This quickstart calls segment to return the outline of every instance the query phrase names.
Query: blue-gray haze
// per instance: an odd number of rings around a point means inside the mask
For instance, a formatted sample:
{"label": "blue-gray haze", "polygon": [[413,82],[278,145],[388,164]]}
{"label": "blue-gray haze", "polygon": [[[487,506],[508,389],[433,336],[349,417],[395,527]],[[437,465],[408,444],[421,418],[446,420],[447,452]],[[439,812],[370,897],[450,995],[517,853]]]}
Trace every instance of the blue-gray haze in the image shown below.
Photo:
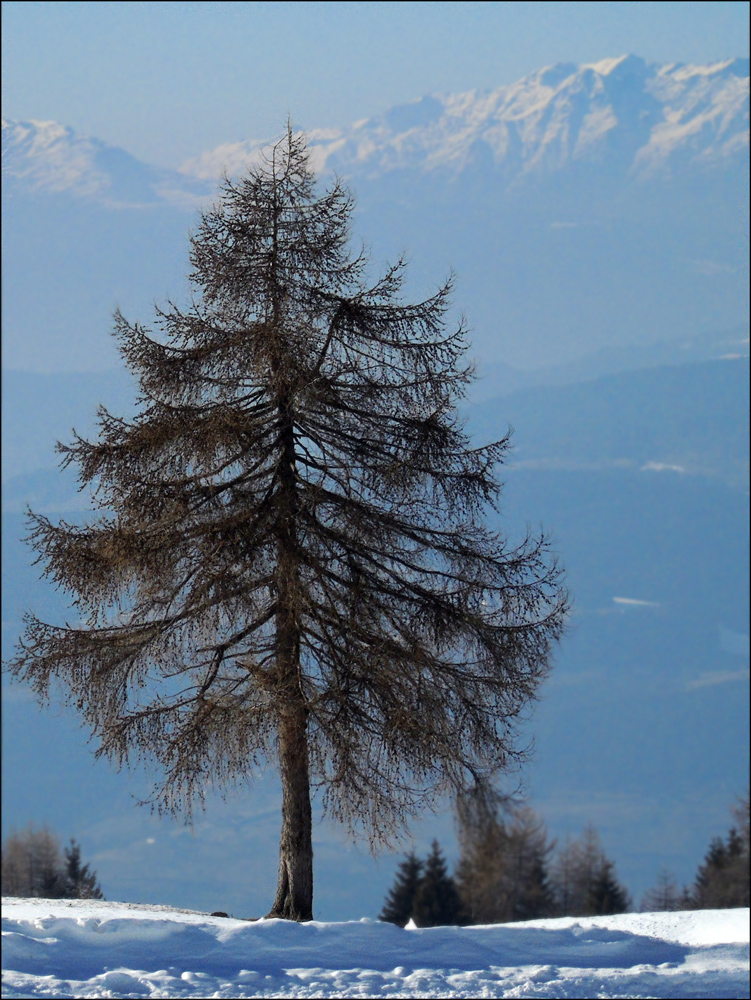
{"label": "blue-gray haze", "polygon": [[[556,837],[576,836],[591,819],[637,901],[663,865],[689,881],[712,835],[726,831],[729,805],[748,779],[748,506],[747,141],[700,162],[676,153],[667,175],[637,178],[631,168],[645,140],[634,123],[656,112],[642,86],[644,68],[629,63],[606,95],[623,122],[594,159],[572,160],[524,178],[480,143],[454,171],[426,173],[417,159],[395,170],[348,171],[359,198],[358,231],[370,241],[377,261],[408,249],[417,295],[457,267],[456,306],[468,312],[481,379],[466,404],[469,426],[480,439],[516,428],[499,523],[512,536],[540,523],[552,533],[576,601],[572,626],[525,732],[537,749],[519,778]],[[3,380],[3,656],[10,654],[24,609],[62,619],[66,603],[30,565],[30,551],[22,544],[24,504],[75,519],[86,508],[71,476],[54,470],[54,439],[90,429],[97,401],[127,412],[132,393],[107,336],[112,308],[119,304],[128,317],[148,320],[153,299],[184,296],[186,235],[195,218],[190,209],[153,194],[165,177],[123,154],[110,154],[97,167],[110,173],[109,196],[33,186],[20,168],[4,188],[4,306],[6,367]],[[225,803],[213,802],[192,833],[136,808],[130,794],[144,794],[147,778],[115,775],[93,759],[75,715],[39,711],[23,690],[4,687],[3,829],[34,819],[81,840],[108,897],[167,903],[255,916],[267,906],[275,878],[278,802],[273,775]],[[394,857],[373,861],[323,824],[316,843],[316,916],[328,920],[376,914],[393,875]],[[455,858],[453,824],[449,811],[419,823],[413,834],[422,850],[436,834]],[[382,128],[430,129],[430,106],[389,111]],[[722,72],[748,79],[748,64],[738,61]],[[710,153],[722,146],[719,134],[706,141]]]}

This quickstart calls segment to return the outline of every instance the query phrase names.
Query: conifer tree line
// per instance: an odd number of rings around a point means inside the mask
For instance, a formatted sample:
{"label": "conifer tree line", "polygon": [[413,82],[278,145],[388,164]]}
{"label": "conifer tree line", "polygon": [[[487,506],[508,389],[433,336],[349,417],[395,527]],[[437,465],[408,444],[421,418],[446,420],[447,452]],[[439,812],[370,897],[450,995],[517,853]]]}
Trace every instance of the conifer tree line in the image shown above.
{"label": "conifer tree line", "polygon": [[747,793],[732,810],[735,822],[724,839],[718,836],[713,838],[703,863],[699,867],[694,885],[690,890],[684,889],[680,896],[681,908],[713,909],[750,906],[750,844],[749,797]]}
{"label": "conifer tree line", "polygon": [[29,898],[105,899],[95,873],[88,864],[82,864],[80,845],[72,838],[69,846],[62,849],[59,837],[46,827],[38,830],[30,823],[22,832],[13,831],[2,844],[2,895]]}
{"label": "conifer tree line", "polygon": [[698,909],[721,909],[751,906],[751,895],[749,797],[748,793],[730,808],[734,821],[725,838],[718,836],[713,837],[704,859],[699,866],[692,886],[680,887],[672,874],[664,868],[659,873],[655,885],[644,896],[641,907],[642,911],[668,911]]}
{"label": "conifer tree line", "polygon": [[541,819],[527,806],[507,810],[503,816],[476,802],[464,802],[459,811],[459,861],[453,877],[448,874],[446,861],[436,840],[425,863],[412,852],[403,860],[379,918],[404,926],[411,920],[418,926],[499,923],[558,916],[588,916],[624,912],[631,907],[631,897],[616,877],[614,862],[606,856],[594,827],[588,826],[581,838],[570,841],[556,852]]}
{"label": "conifer tree line", "polygon": [[[594,825],[588,824],[581,836],[557,846],[549,837],[543,822],[528,805],[507,808],[502,814],[471,798],[459,804],[458,815],[460,857],[452,877],[439,844],[434,839],[430,853],[424,861],[411,851],[399,865],[393,886],[388,894],[379,919],[404,926],[411,920],[419,927],[459,924],[502,923],[557,916],[594,916],[624,913],[634,908],[629,892],[617,877],[615,862],[607,856]],[[736,822],[725,838],[715,837],[691,887],[679,887],[668,871],[661,871],[654,887],[644,895],[640,910],[654,912],[687,909],[711,909],[749,906],[749,802],[747,796],[733,812]]]}

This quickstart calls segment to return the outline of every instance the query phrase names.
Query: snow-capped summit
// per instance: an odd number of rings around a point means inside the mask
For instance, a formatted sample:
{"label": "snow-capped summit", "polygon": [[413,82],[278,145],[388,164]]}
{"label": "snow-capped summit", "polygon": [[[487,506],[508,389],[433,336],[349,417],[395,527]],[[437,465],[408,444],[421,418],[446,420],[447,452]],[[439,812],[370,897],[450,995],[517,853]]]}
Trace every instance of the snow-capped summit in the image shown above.
{"label": "snow-capped summit", "polygon": [[31,189],[53,192],[70,191],[83,196],[98,196],[110,188],[110,179],[97,163],[97,155],[106,148],[97,140],[77,137],[71,129],[52,121],[13,121],[2,119],[2,168],[4,177],[25,181]]}
{"label": "snow-capped summit", "polygon": [[[608,164],[619,172],[642,174],[670,165],[673,160],[721,160],[748,147],[748,61],[744,78],[738,74],[740,59],[710,67],[656,66],[632,55],[577,67],[567,63],[546,67],[514,84],[488,92],[474,92],[414,102],[345,131],[338,140],[322,140],[327,164],[345,171],[382,172],[393,169],[416,168],[424,172],[442,168],[457,174],[482,155],[511,182],[527,175],[548,174],[572,164]],[[417,115],[409,122],[409,110]],[[428,108],[432,119],[425,120]]]}
{"label": "snow-capped summit", "polygon": [[[62,152],[65,148],[65,141],[72,131],[53,121],[34,121],[24,122],[7,120],[2,118],[2,155],[3,173],[8,176],[33,178],[36,172],[38,182],[58,191],[79,179],[86,168],[89,157],[79,155],[77,164]],[[90,190],[94,186],[90,182],[86,187]]]}
{"label": "snow-capped summit", "polygon": [[15,121],[2,119],[2,172],[5,183],[19,186],[28,192],[55,194],[63,193],[112,205],[137,207],[167,202],[181,204],[195,202],[195,197],[204,193],[203,186],[182,176],[146,165],[120,148],[109,145],[95,138],[78,135],[70,128],[53,121]]}
{"label": "snow-capped summit", "polygon": [[[567,62],[548,66],[508,87],[450,95],[428,95],[341,130],[314,130],[309,133],[315,164],[319,169],[332,168],[345,175],[373,179],[395,170],[425,174],[438,171],[455,177],[473,165],[492,169],[510,185],[572,167],[608,167],[620,177],[665,174],[675,168],[725,163],[748,150],[749,61],[738,58],[708,66],[654,65],[632,54],[579,66]],[[201,179],[238,171],[257,155],[260,143],[246,142],[217,148],[183,164],[182,171]]]}

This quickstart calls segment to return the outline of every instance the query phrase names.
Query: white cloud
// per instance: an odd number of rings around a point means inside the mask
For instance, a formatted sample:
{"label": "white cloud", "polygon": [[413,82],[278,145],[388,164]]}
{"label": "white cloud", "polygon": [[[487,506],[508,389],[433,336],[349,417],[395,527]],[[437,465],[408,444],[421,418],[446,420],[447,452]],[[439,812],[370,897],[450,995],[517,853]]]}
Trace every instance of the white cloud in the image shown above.
{"label": "white cloud", "polygon": [[621,597],[613,597],[613,602],[619,605],[625,606],[644,607],[660,607],[660,603],[637,599]]}
{"label": "white cloud", "polygon": [[651,461],[640,467],[640,471],[672,471],[680,473],[685,473],[686,469],[682,466],[671,464]]}
{"label": "white cloud", "polygon": [[750,669],[746,668],[735,671],[712,671],[701,674],[699,678],[689,682],[686,686],[689,690],[731,682],[748,680],[750,675]]}

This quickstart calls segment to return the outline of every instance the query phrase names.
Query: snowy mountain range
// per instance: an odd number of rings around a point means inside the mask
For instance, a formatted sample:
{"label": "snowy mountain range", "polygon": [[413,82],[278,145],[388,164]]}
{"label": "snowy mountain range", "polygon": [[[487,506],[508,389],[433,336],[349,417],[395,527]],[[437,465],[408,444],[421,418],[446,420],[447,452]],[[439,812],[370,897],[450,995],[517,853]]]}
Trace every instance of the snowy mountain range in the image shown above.
{"label": "snowy mountain range", "polygon": [[[404,250],[415,264],[411,294],[429,293],[451,268],[458,274],[457,301],[473,328],[473,347],[481,361],[525,368],[566,364],[597,350],[700,336],[746,324],[748,308],[748,235],[749,61],[737,58],[708,66],[654,65],[632,55],[581,66],[559,63],[497,90],[427,96],[342,129],[308,129],[313,164],[324,174],[334,169],[347,180],[358,200],[353,234],[371,246],[375,269]],[[174,170],[153,168],[120,149],[53,122],[2,122],[5,296],[4,365],[38,371],[103,369],[118,363],[106,334],[114,307],[144,319],[156,299],[185,296],[187,232],[200,205],[213,196],[221,172],[235,174],[259,157],[265,143],[253,139],[203,152]]]}
{"label": "snowy mountain range", "polygon": [[[479,164],[493,166],[509,187],[574,166],[591,165],[642,178],[668,173],[675,168],[719,166],[747,153],[749,141],[749,60],[735,59],[708,66],[655,65],[631,54],[582,66],[562,63],[547,67],[515,83],[489,91],[472,91],[455,95],[428,95],[341,130],[314,130],[309,133],[318,168],[372,179],[393,171],[442,172],[453,177]],[[257,154],[257,144],[248,142],[222,146],[185,163],[181,170],[189,175],[210,180],[225,171],[236,173]]]}
{"label": "snowy mountain range", "polygon": [[[548,66],[514,84],[489,91],[474,91],[453,95],[428,95],[342,129],[314,128],[308,133],[316,167],[322,172],[333,169],[345,176],[372,180],[395,171],[455,177],[479,166],[496,172],[508,190],[566,169],[588,167],[611,170],[619,179],[672,176],[677,170],[726,167],[747,155],[749,143],[749,59],[734,59],[707,66],[649,64],[637,56],[628,55],[581,66],[565,63]],[[110,203],[152,203],[158,199],[191,207],[224,171],[234,175],[255,160],[264,144],[256,140],[222,145],[185,162],[178,171],[158,170],[94,138],[76,136],[73,130],[53,122],[2,121],[4,176],[37,192],[65,192]]]}

